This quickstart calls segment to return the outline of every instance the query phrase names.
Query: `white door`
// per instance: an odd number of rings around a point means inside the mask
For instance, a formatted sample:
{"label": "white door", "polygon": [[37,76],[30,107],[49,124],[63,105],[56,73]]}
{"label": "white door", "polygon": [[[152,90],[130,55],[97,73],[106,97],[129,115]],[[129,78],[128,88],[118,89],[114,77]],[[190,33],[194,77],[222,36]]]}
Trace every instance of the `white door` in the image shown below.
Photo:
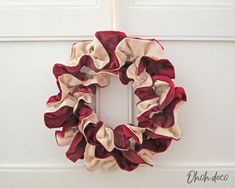
{"label": "white door", "polygon": [[[111,187],[115,188],[128,187],[235,187],[235,143],[234,139],[235,125],[234,121],[235,105],[235,78],[234,74],[235,64],[235,0],[210,0],[206,1],[198,0],[117,0],[113,9],[112,1],[102,0],[0,0],[0,79],[1,83],[0,106],[0,188],[59,187]],[[165,54],[174,64],[176,71],[176,83],[185,87],[189,101],[179,109],[179,120],[183,136],[181,140],[173,143],[167,151],[155,157],[154,167],[141,167],[132,172],[116,171],[112,172],[99,170],[92,172],[87,171],[82,162],[74,163],[67,160],[64,154],[67,149],[57,147],[54,137],[54,131],[46,128],[43,121],[43,114],[45,110],[45,103],[48,97],[58,92],[52,72],[53,63],[65,61],[69,58],[71,45],[78,40],[91,39],[95,32],[99,30],[111,30],[114,24],[116,30],[124,31],[127,35],[148,38],[157,38],[165,48]],[[123,122],[128,122],[135,117],[135,109],[132,105],[133,100],[130,87],[122,85],[114,78],[111,85],[106,88],[100,90],[96,99],[96,108],[101,119],[110,124],[117,124]],[[217,173],[218,181],[206,180],[196,180],[190,183],[188,179],[190,171],[197,173],[197,177],[204,177],[207,170],[207,177],[211,178]],[[221,175],[228,176],[228,180],[222,180]],[[116,112],[114,117],[111,111]]]}

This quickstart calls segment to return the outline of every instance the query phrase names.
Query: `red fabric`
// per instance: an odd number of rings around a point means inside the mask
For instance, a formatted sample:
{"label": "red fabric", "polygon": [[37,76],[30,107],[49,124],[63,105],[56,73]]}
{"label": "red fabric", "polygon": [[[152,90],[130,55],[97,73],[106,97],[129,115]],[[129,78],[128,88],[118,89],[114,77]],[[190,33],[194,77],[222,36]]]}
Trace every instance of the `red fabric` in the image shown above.
{"label": "red fabric", "polygon": [[140,61],[140,64],[138,68],[138,73],[144,72],[143,71],[145,68],[147,73],[148,72],[151,76],[153,76],[159,75],[169,77],[170,79],[174,79],[175,77],[175,73],[173,65],[172,65],[168,59],[154,59],[150,57],[146,56],[143,56]]}
{"label": "red fabric", "polygon": [[96,72],[100,71],[95,67],[95,66],[93,61],[91,57],[87,55],[84,55],[80,60],[79,64],[81,67],[82,69],[83,66],[87,67]]}
{"label": "red fabric", "polygon": [[167,78],[169,77],[163,76],[154,76],[151,78],[155,81],[159,81],[157,80],[165,82],[169,84],[170,88],[169,92],[168,92],[166,97],[162,104],[159,106],[160,110],[164,109],[174,98],[175,90],[175,86],[171,79]]}
{"label": "red fabric", "polygon": [[184,89],[180,87],[176,87],[175,89],[175,93],[174,98],[168,106],[161,112],[157,114],[153,115],[152,120],[154,123],[162,127],[167,128],[168,128],[174,125],[174,112],[176,105],[182,101],[186,101],[186,95]]}
{"label": "red fabric", "polygon": [[127,171],[131,171],[137,168],[139,164],[148,164],[135,152],[130,150],[126,151],[122,151],[115,149],[111,152],[108,152],[103,146],[99,145],[95,147],[95,157],[97,158],[104,159],[111,156],[115,159],[117,163],[120,168]]}
{"label": "red fabric", "polygon": [[96,84],[92,84],[88,86],[80,85],[79,88],[79,92],[90,93],[94,94],[95,96],[96,92]]}
{"label": "red fabric", "polygon": [[[72,67],[63,65],[61,64],[55,64],[53,68],[53,74],[55,75],[56,79],[58,79],[58,77],[64,74],[70,74],[77,78],[77,79],[82,80],[84,81],[88,79],[87,75],[84,73],[80,72],[80,68],[82,67],[78,66],[80,65]],[[59,93],[57,95],[53,96],[48,99],[47,103],[51,103],[56,102],[61,100],[61,88],[59,83],[58,80],[57,81],[57,85],[59,89]]]}
{"label": "red fabric", "polygon": [[155,106],[151,108],[145,112],[141,114],[141,115],[137,117],[138,122],[144,122],[148,120],[149,120],[150,116],[152,112],[156,112],[160,110],[160,108],[157,104],[157,106]]}
{"label": "red fabric", "polygon": [[129,161],[132,163],[137,164],[149,164],[143,160],[137,153],[131,150],[127,150],[129,151],[122,151],[123,156]]}
{"label": "red fabric", "polygon": [[97,139],[96,140],[96,135],[99,129],[102,127],[103,123],[104,122],[100,121],[96,124],[93,124],[91,123],[87,125],[84,131],[85,137],[86,135],[87,141],[88,143],[94,145],[98,145],[99,143]]}
{"label": "red fabric", "polygon": [[120,125],[116,127],[113,132],[114,132],[114,143],[117,148],[124,149],[128,149],[130,147],[130,143],[129,139],[132,138],[138,143],[139,143],[139,140],[137,136],[128,128],[124,125]]}
{"label": "red fabric", "polygon": [[170,88],[169,92],[168,92],[166,97],[162,103],[162,104],[154,106],[139,116],[137,118],[139,122],[145,122],[150,119],[150,116],[152,112],[157,112],[163,110],[174,98],[175,89],[174,84],[168,77],[164,76],[154,76],[152,77],[153,81],[163,81],[169,84]]}
{"label": "red fabric", "polygon": [[126,62],[126,64],[120,68],[118,72],[119,72],[119,78],[122,84],[126,85],[131,81],[133,80],[127,77],[127,73],[126,72],[128,68],[131,64],[130,62]]}
{"label": "red fabric", "polygon": [[154,139],[150,138],[149,139],[145,139],[141,145],[136,144],[136,150],[139,151],[142,149],[146,149],[157,153],[164,152],[169,146],[172,140],[171,138],[158,138]]}
{"label": "red fabric", "polygon": [[131,171],[135,169],[140,165],[138,164],[147,164],[144,160],[139,157],[135,152],[131,151],[120,151],[116,149],[114,149],[112,153],[112,155],[115,159],[117,163],[120,168],[127,171]]}
{"label": "red fabric", "polygon": [[84,156],[85,147],[86,145],[86,141],[82,133],[78,132],[75,136],[69,148],[66,153],[67,158],[74,162],[75,162],[79,159],[82,159]]}
{"label": "red fabric", "polygon": [[74,114],[73,112],[73,108],[65,106],[54,112],[49,112],[44,114],[44,121],[47,127],[50,128],[68,127],[72,127],[76,125],[78,123],[78,119],[77,118]]}
{"label": "red fabric", "polygon": [[74,66],[68,66],[61,64],[55,64],[53,68],[53,73],[55,76],[57,78],[62,75],[64,74],[68,74],[72,75],[80,80],[86,80],[88,79],[86,74],[80,71],[81,68],[80,65]]}
{"label": "red fabric", "polygon": [[147,119],[147,120],[142,122],[138,122],[138,126],[144,128],[148,128],[152,129],[156,128],[156,126],[152,120],[153,119]]}
{"label": "red fabric", "polygon": [[116,47],[119,43],[120,41],[126,37],[126,34],[122,32],[114,31],[104,31],[100,32],[96,32],[95,36],[97,37],[102,44],[109,55],[110,59],[109,65],[108,63],[104,68],[110,70],[115,69],[119,67],[119,63],[115,55],[115,51]]}
{"label": "red fabric", "polygon": [[84,104],[86,103],[82,100],[80,100],[78,105],[76,111],[75,111],[77,115],[79,120],[81,121],[85,118],[89,116],[92,112],[93,110],[88,106]]}
{"label": "red fabric", "polygon": [[152,87],[140,87],[142,88],[137,88],[135,91],[136,96],[138,96],[138,98],[142,101],[154,98],[158,97],[157,96]]}
{"label": "red fabric", "polygon": [[104,159],[109,157],[112,156],[112,152],[108,152],[101,144],[97,144],[99,145],[96,145],[95,152],[95,157],[100,159]]}

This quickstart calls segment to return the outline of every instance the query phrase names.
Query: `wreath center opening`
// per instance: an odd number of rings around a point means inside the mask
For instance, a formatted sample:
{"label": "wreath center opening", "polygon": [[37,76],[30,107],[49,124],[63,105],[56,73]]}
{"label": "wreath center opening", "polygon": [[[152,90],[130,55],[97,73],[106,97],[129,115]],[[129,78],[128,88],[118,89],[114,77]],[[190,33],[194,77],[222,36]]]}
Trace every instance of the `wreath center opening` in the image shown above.
{"label": "wreath center opening", "polygon": [[132,108],[132,101],[131,103],[132,98],[130,98],[131,94],[131,82],[127,85],[123,85],[117,76],[110,76],[110,82],[106,87],[100,88],[99,87],[99,91],[96,96],[96,104],[98,108],[96,108],[100,120],[104,122],[108,127],[114,128],[119,125],[122,124],[129,124],[132,118],[131,110]]}

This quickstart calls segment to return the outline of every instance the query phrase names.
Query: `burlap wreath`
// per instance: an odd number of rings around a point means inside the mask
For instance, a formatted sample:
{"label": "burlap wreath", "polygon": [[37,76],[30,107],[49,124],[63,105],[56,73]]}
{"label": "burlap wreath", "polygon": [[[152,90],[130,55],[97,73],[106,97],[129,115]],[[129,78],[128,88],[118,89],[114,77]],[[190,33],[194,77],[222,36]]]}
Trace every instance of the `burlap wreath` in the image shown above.
{"label": "burlap wreath", "polygon": [[[179,140],[181,136],[180,130],[176,120],[175,108],[182,101],[186,101],[186,95],[183,87],[176,87],[172,81],[175,77],[175,72],[173,66],[168,59],[162,57],[163,48],[159,42],[155,40],[151,40],[127,37],[124,33],[112,31],[102,31],[95,34],[94,40],[82,41],[74,44],[72,47],[71,60],[66,64],[55,64],[53,72],[57,80],[57,84],[60,91],[58,95],[50,97],[47,103],[48,110],[44,115],[45,124],[49,128],[63,128],[56,131],[56,138],[58,146],[64,146],[69,145],[66,155],[69,159],[75,162],[79,159],[83,159],[86,167],[90,170],[93,170],[100,166],[104,168],[111,168],[118,167],[124,170],[130,171],[135,169],[140,164],[152,164],[152,158],[154,154],[165,151],[169,146],[172,140]],[[122,84],[132,83],[134,94],[140,99],[136,106],[138,113],[137,117],[138,125],[128,124],[124,124],[118,125],[113,129],[100,120],[91,106],[92,100],[95,95],[97,87],[104,87],[109,84],[111,76],[118,76]]]}

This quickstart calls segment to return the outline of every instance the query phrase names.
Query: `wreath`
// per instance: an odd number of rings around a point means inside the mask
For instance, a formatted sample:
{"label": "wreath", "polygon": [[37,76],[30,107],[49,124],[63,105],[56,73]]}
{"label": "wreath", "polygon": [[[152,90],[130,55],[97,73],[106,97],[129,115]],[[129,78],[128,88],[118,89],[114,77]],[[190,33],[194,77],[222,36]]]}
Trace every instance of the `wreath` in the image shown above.
{"label": "wreath", "polygon": [[[152,165],[153,154],[165,151],[169,146],[172,140],[179,140],[182,136],[178,125],[176,119],[175,109],[181,101],[186,101],[186,95],[183,87],[176,87],[172,81],[175,77],[175,72],[173,66],[168,59],[163,58],[163,47],[159,42],[153,39],[144,39],[128,37],[123,32],[111,31],[100,31],[95,34],[94,40],[89,40],[83,41],[73,44],[72,48],[70,61],[66,64],[55,64],[53,70],[60,93],[49,98],[47,102],[47,111],[44,115],[44,119],[45,123],[48,128],[62,128],[55,132],[56,141],[59,146],[69,146],[65,156],[75,163],[79,159],[83,159],[85,165],[90,171],[100,167],[107,169],[118,167],[127,171],[131,171],[137,168],[139,164],[143,164]],[[133,92],[140,99],[136,105],[138,113],[137,115],[138,125],[124,124],[118,125],[114,128],[107,126],[104,122],[100,121],[91,105],[96,92],[97,87],[106,87],[110,82],[110,76],[118,76],[122,84],[127,84],[132,81]]]}

